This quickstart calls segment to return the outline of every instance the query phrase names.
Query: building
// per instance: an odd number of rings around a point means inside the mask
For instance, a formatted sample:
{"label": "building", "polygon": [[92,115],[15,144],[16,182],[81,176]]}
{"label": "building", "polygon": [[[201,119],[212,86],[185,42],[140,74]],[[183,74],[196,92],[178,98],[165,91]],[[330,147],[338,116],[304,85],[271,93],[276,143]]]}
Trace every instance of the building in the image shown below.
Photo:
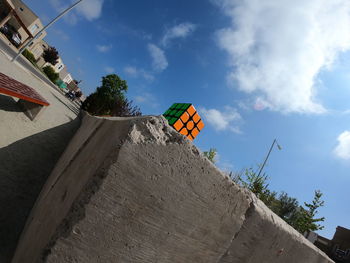
{"label": "building", "polygon": [[73,79],[70,73],[67,72],[67,68],[66,66],[59,72],[59,76],[61,80],[67,84],[69,84],[72,80],[73,82]]}
{"label": "building", "polygon": [[32,53],[33,54],[35,59],[38,61],[42,55],[45,49],[47,49],[49,46],[49,44],[45,41],[43,39],[39,41],[36,42],[38,43],[33,44],[30,49]]}
{"label": "building", "polygon": [[[20,0],[0,0],[0,27],[7,25],[19,34],[20,44],[16,47],[19,49],[25,45],[29,41],[42,29],[43,29],[43,25],[38,16],[25,4]],[[46,36],[46,32],[44,31],[36,38],[28,49],[30,50],[39,42]]]}
{"label": "building", "polygon": [[330,240],[326,238],[316,234],[318,236],[317,237],[314,243],[317,247],[323,251],[332,259],[336,262],[343,263],[350,263],[350,229],[345,228],[340,226],[338,226],[332,240]]}
{"label": "building", "polygon": [[78,85],[74,79],[73,82],[72,80],[69,84],[68,82],[67,88],[71,91],[76,92],[80,90],[78,86]]}
{"label": "building", "polygon": [[56,73],[60,73],[61,69],[62,71],[65,66],[61,58],[59,56],[59,60],[58,58],[57,62],[53,67]]}

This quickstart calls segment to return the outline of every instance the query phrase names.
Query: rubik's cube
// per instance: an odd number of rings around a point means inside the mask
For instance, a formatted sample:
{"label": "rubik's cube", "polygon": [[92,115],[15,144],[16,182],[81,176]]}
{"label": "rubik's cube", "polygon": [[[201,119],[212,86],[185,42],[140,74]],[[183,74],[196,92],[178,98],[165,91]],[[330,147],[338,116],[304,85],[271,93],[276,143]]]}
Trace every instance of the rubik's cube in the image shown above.
{"label": "rubik's cube", "polygon": [[169,124],[176,130],[191,140],[193,140],[203,128],[204,124],[196,110],[192,104],[188,103],[175,103],[162,115],[167,119]]}

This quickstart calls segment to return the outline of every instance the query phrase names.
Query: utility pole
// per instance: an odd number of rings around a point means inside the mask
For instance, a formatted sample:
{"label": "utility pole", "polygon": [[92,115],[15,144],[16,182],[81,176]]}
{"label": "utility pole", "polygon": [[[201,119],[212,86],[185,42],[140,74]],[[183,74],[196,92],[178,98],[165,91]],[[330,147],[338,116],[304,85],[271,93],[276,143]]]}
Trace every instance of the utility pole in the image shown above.
{"label": "utility pole", "polygon": [[20,49],[16,56],[15,55],[11,61],[12,62],[14,62],[28,46],[36,39],[41,35],[41,33],[57,21],[67,13],[75,7],[84,0],[80,0],[76,2],[76,3],[69,7],[61,13],[55,18],[50,22],[34,36],[25,46]]}
{"label": "utility pole", "polygon": [[261,167],[257,176],[259,177],[269,157],[274,145],[276,144],[279,150],[281,150],[282,149],[280,145],[278,144],[276,139],[275,138],[271,146],[265,159],[262,166]]}

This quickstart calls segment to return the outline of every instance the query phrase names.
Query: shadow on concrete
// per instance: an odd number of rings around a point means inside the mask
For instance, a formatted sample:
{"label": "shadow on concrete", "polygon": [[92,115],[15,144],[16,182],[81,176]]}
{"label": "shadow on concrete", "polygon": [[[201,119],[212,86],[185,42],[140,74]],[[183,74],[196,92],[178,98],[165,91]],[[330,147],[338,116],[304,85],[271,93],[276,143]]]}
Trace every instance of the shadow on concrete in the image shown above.
{"label": "shadow on concrete", "polygon": [[65,102],[53,93],[51,92],[53,96],[63,104],[70,110],[77,115],[79,114],[80,110],[80,109],[76,107],[69,103]]}
{"label": "shadow on concrete", "polygon": [[16,102],[16,100],[9,96],[3,95],[0,94],[0,110],[2,110],[10,112],[23,112],[21,108],[20,108]]}
{"label": "shadow on concrete", "polygon": [[28,137],[0,149],[0,247],[0,262],[5,263],[10,262],[28,215],[32,208],[37,197],[41,190],[43,185],[47,179],[59,158],[80,125],[80,117],[68,123],[58,126]]}

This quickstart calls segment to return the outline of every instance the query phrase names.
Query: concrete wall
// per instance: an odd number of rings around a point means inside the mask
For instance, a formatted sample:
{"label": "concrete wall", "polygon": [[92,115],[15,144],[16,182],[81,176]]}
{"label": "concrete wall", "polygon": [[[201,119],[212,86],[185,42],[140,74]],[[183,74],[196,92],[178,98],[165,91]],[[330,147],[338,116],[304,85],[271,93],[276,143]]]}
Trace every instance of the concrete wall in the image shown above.
{"label": "concrete wall", "polygon": [[168,126],[162,117],[112,118],[107,119],[87,116],[83,120],[82,125],[57,164],[41,193],[29,217],[14,256],[13,263],[26,262],[88,262],[153,262],[167,263],[206,262],[278,262],[319,263],[332,261],[298,233],[275,215],[249,192],[239,187],[214,167],[197,149],[190,141]]}
{"label": "concrete wall", "polygon": [[[60,107],[49,97],[48,99],[55,109],[47,109],[48,111],[52,110],[57,112],[60,110],[59,114],[54,114],[54,121],[50,122],[47,120],[53,115],[45,110],[39,119],[33,122],[28,119],[23,113],[19,111],[15,102],[11,97],[0,96],[0,123],[5,124],[0,129],[0,207],[1,211],[0,216],[0,263],[10,263],[14,253],[19,239],[25,225],[26,221],[41,190],[54,168],[57,162],[80,125],[80,121],[77,117],[74,121],[69,122],[69,110],[64,108],[64,105]],[[63,112],[67,117],[57,119],[57,116]]]}

